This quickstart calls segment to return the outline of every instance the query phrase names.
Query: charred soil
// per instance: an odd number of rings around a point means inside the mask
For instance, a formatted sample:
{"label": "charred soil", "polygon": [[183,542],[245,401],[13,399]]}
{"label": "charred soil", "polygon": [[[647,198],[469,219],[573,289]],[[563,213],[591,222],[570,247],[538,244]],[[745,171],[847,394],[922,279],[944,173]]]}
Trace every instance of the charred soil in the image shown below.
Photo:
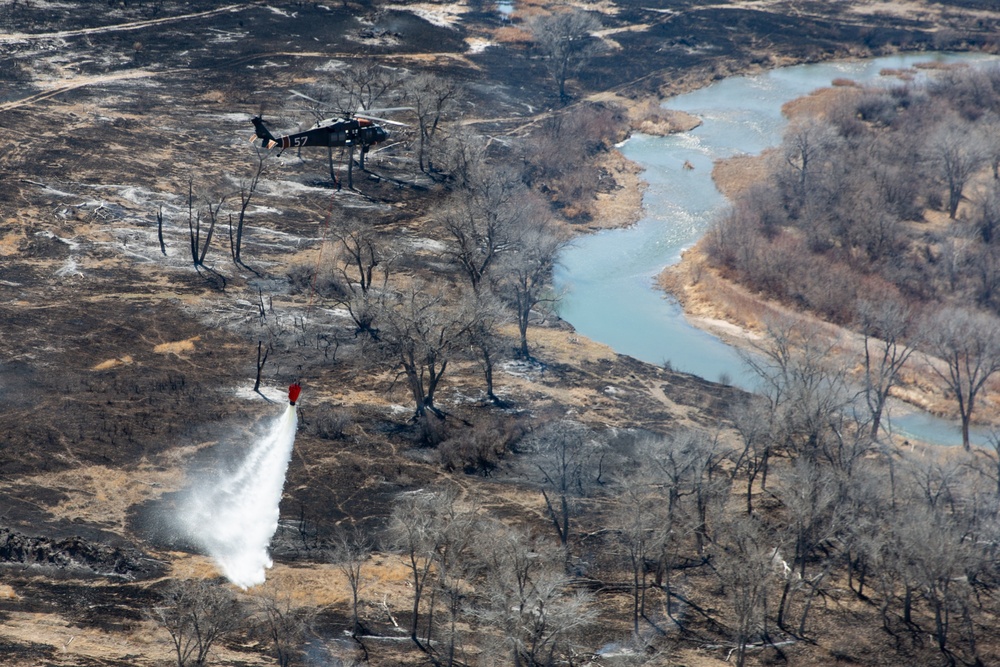
{"label": "charred soil", "polygon": [[[277,412],[283,386],[303,382],[300,424],[273,549],[276,580],[295,583],[311,568],[322,569],[333,527],[347,521],[380,530],[398,492],[447,483],[487,499],[496,515],[546,528],[536,490],[523,486],[504,449],[485,467],[426,446],[403,386],[390,372],[358,371],[350,330],[332,342],[317,332],[331,321],[311,277],[331,250],[325,227],[332,207],[372,218],[401,249],[407,272],[435,274],[425,248],[437,242],[427,216],[452,187],[418,171],[409,144],[370,158],[369,172],[355,171],[355,190],[331,188],[325,155],[287,152],[269,171],[251,210],[241,265],[230,259],[227,220],[220,221],[202,267],[192,265],[188,192],[202,198],[236,190],[253,168],[249,118],[261,112],[288,128],[308,115],[291,109],[288,91],[366,58],[409,71],[432,71],[463,83],[463,118],[499,141],[564,110],[540,59],[528,42],[504,39],[507,23],[490,5],[473,3],[451,24],[430,19],[416,5],[357,2],[192,2],[52,3],[40,1],[0,5],[0,122],[8,141],[0,162],[5,178],[0,193],[0,393],[3,403],[0,455],[0,652],[11,665],[154,665],[170,661],[169,641],[146,614],[170,577],[216,578],[218,572],[165,533],[159,523],[190,469],[214,466],[226,450],[241,448],[254,423]],[[605,28],[621,28],[570,88],[576,100],[607,91],[635,101],[698,87],[713,79],[782,63],[939,46],[944,27],[955,47],[984,47],[994,36],[997,19],[955,7],[945,20],[937,4],[913,18],[842,12],[823,3],[666,2],[657,7],[626,1],[601,5]],[[482,399],[479,371],[470,363],[450,372],[439,399],[452,440],[490,419],[517,433],[569,416],[593,427],[667,432],[683,427],[717,428],[741,392],[629,359],[575,336],[567,324],[552,320],[532,329],[535,359],[506,365],[497,379],[503,410]],[[366,625],[373,634],[393,635],[407,616],[401,564],[384,554],[378,565],[383,588],[368,597]],[[220,664],[267,664],[262,643],[222,645],[213,659]],[[421,652],[372,640],[371,664],[427,664]],[[343,628],[349,619],[346,597],[332,595],[316,627]],[[263,367],[263,391],[253,392],[259,342],[269,336],[280,341]],[[826,664],[829,656],[802,648],[798,664]],[[627,624],[609,620],[600,639],[627,635]],[[306,282],[294,278],[295,267],[306,267]],[[157,239],[160,213],[165,252]]]}

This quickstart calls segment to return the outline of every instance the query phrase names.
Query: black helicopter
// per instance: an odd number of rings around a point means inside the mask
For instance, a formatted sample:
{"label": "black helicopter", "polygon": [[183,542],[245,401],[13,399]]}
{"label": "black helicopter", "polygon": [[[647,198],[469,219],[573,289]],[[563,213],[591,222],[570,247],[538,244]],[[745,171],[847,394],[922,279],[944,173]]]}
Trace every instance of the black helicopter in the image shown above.
{"label": "black helicopter", "polygon": [[[264,123],[261,116],[252,117],[251,121],[255,128],[255,134],[250,140],[261,139],[264,147],[270,149],[278,146],[282,150],[292,147],[299,149],[306,147],[327,147],[331,177],[340,186],[334,170],[332,148],[345,146],[348,150],[348,186],[353,187],[352,177],[354,149],[360,147],[359,167],[365,170],[365,157],[372,145],[388,141],[389,131],[379,123],[404,126],[408,124],[364,114],[354,114],[346,117],[321,119],[310,128],[302,132],[278,137],[273,136]],[[302,93],[292,90],[292,94],[320,105],[322,103]],[[410,107],[399,107],[391,109],[384,109],[378,111],[391,111],[408,110]]]}
{"label": "black helicopter", "polygon": [[265,125],[260,115],[251,119],[256,131],[253,139],[261,139],[265,148],[279,147],[283,149],[291,147],[347,147],[360,146],[363,154],[373,145],[386,141],[389,136],[389,131],[369,118],[359,117],[321,120],[308,130],[280,137],[274,137]]}

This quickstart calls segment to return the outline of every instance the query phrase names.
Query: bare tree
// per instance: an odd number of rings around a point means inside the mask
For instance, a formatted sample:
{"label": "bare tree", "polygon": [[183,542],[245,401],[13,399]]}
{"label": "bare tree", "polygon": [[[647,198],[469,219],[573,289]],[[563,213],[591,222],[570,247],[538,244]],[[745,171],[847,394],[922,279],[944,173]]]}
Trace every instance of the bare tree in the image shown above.
{"label": "bare tree", "polygon": [[862,300],[858,302],[857,323],[863,336],[864,345],[865,397],[872,415],[870,436],[877,439],[887,399],[892,389],[899,382],[899,374],[914,350],[903,342],[912,324],[913,316],[911,309],[901,300],[886,297],[878,300]]}
{"label": "bare tree", "polygon": [[973,174],[985,164],[986,158],[982,141],[976,132],[969,132],[969,125],[957,117],[943,121],[926,146],[927,156],[946,185],[948,194],[948,202],[947,207],[950,218],[955,219],[966,186]]}
{"label": "bare tree", "polygon": [[539,215],[541,210],[515,171],[501,167],[491,168],[484,164],[476,169],[471,183],[465,188],[458,190],[440,214],[439,221],[446,238],[446,254],[468,278],[474,290],[478,292],[484,279],[503,253],[516,250],[520,241],[522,232],[528,221]]}
{"label": "bare tree", "polygon": [[470,315],[470,324],[467,334],[469,344],[482,371],[485,383],[485,392],[488,399],[496,405],[503,405],[503,401],[494,392],[494,369],[499,360],[503,359],[509,348],[511,340],[500,331],[510,320],[510,314],[501,301],[489,289],[477,293],[470,290],[466,296],[467,302],[464,307]]}
{"label": "bare tree", "polygon": [[428,647],[432,646],[432,637],[435,625],[435,600],[438,594],[444,599],[446,613],[444,658],[446,667],[453,667],[456,661],[456,652],[459,646],[459,621],[465,611],[468,581],[472,579],[476,566],[472,557],[473,546],[481,537],[479,510],[478,506],[462,507],[453,500],[440,515],[440,539],[434,552],[435,587],[427,617],[426,643]]}
{"label": "bare tree", "polygon": [[[839,487],[829,468],[802,456],[784,473],[777,495],[782,500],[787,516],[788,539],[792,544],[792,558],[789,575],[785,579],[777,612],[777,624],[783,628],[790,625],[788,619],[796,590],[807,589],[798,626],[798,634],[803,634],[812,602],[836,561],[832,556],[839,541],[840,531],[845,527],[844,507]],[[819,571],[814,574],[806,570],[810,564],[819,564]]]}
{"label": "bare tree", "polygon": [[188,199],[188,214],[190,249],[194,266],[198,268],[204,265],[204,261],[211,243],[212,238],[220,210],[225,200],[224,196],[217,199],[210,195],[206,195],[206,209],[210,220],[210,224],[203,243],[201,239],[202,229],[201,211],[195,211],[195,199],[193,185],[193,178],[189,178]]}
{"label": "bare tree", "polygon": [[984,244],[990,245],[996,242],[1000,236],[1000,180],[996,179],[985,189],[987,190],[974,200],[975,206],[970,217],[977,234]]}
{"label": "bare tree", "polygon": [[724,530],[719,531],[720,539],[712,545],[715,552],[715,570],[724,586],[733,611],[736,666],[743,667],[746,663],[746,650],[749,643],[755,639],[766,635],[767,598],[773,573],[772,563],[774,548],[768,543],[766,534],[756,519],[742,514],[731,518]]}
{"label": "bare tree", "polygon": [[686,434],[682,434],[677,437],[652,436],[639,443],[637,450],[639,468],[648,469],[657,476],[662,506],[660,516],[662,523],[663,538],[657,541],[660,548],[657,554],[657,566],[655,576],[655,584],[664,590],[667,600],[667,612],[671,614],[671,579],[676,551],[680,545],[682,517],[681,497],[685,492],[687,478],[690,473],[692,461],[685,453],[682,441],[687,438]]}
{"label": "bare tree", "polygon": [[421,603],[433,563],[433,556],[440,538],[435,521],[436,507],[438,503],[454,501],[453,495],[450,499],[441,495],[418,491],[405,494],[397,502],[390,517],[388,529],[390,540],[396,550],[401,551],[407,559],[411,577],[413,599],[410,623],[410,638],[418,646],[425,650],[418,636]]}
{"label": "bare tree", "polygon": [[272,349],[271,343],[265,348],[262,340],[258,340],[255,381],[253,391],[260,393],[260,387],[262,379],[262,373],[269,355]]}
{"label": "bare tree", "polygon": [[743,469],[746,474],[746,515],[753,515],[753,491],[755,482],[760,475],[760,491],[766,490],[768,469],[774,437],[778,429],[773,422],[775,415],[762,401],[750,400],[736,406],[731,415],[735,429],[739,436],[742,449],[736,456],[734,474]]}
{"label": "bare tree", "polygon": [[640,468],[636,475],[625,481],[618,495],[617,505],[610,520],[610,526],[621,536],[616,546],[624,555],[632,577],[632,612],[633,634],[638,638],[640,634],[640,619],[646,616],[647,558],[660,552],[662,540],[666,539],[664,512],[665,506],[655,484],[655,478],[645,474],[645,468]]}
{"label": "bare tree", "polygon": [[711,539],[709,523],[710,508],[724,502],[731,492],[731,476],[721,474],[723,462],[730,458],[731,451],[721,444],[717,433],[713,435],[707,432],[694,432],[686,443],[686,454],[691,462],[690,466],[689,487],[694,506],[689,523],[694,534],[696,551],[699,556],[703,555],[705,546]]}
{"label": "bare tree", "polygon": [[591,482],[589,466],[595,447],[588,442],[589,435],[582,425],[572,422],[560,422],[545,429],[534,437],[536,453],[534,464],[540,474],[541,490],[549,518],[564,549],[568,546],[572,517],[574,513],[576,499],[586,494]]}
{"label": "bare tree", "polygon": [[970,255],[968,270],[972,275],[976,303],[981,307],[997,313],[998,309],[998,298],[1000,298],[1000,244],[984,244],[976,244]]}
{"label": "bare tree", "polygon": [[459,127],[441,139],[437,151],[439,170],[448,175],[457,189],[468,190],[478,177],[483,166],[487,164],[486,157],[487,142],[486,138],[466,128]]}
{"label": "bare tree", "polygon": [[161,252],[166,257],[167,253],[163,235],[163,208],[161,204],[156,214],[157,222],[157,232],[159,245]]}
{"label": "bare tree", "polygon": [[351,636],[357,638],[363,631],[359,616],[359,595],[363,586],[362,569],[372,551],[372,544],[370,539],[356,526],[347,527],[339,526],[335,532],[333,540],[332,557],[333,561],[345,576],[352,593],[351,609],[352,619]]}
{"label": "bare tree", "polygon": [[443,418],[443,414],[434,404],[435,395],[450,362],[467,349],[467,337],[471,323],[470,314],[448,300],[446,292],[415,283],[404,291],[391,290],[381,302],[376,318],[378,323],[377,346],[383,357],[396,367],[405,380],[414,402],[414,419],[424,423],[429,412]]}
{"label": "bare tree", "polygon": [[271,644],[279,667],[289,667],[300,653],[304,638],[312,626],[317,612],[317,608],[303,604],[297,604],[287,590],[265,590],[261,589],[254,596],[256,611],[257,629]]}
{"label": "bare tree", "polygon": [[798,209],[804,205],[807,197],[814,188],[814,183],[823,167],[823,161],[834,151],[838,138],[836,132],[827,122],[815,120],[807,120],[794,123],[785,134],[783,144],[785,164],[789,167],[794,175],[792,188]]}
{"label": "bare tree", "polygon": [[963,445],[968,450],[970,446],[970,426],[977,399],[985,384],[1000,368],[1000,321],[994,316],[978,311],[954,307],[945,307],[936,311],[922,322],[920,336],[928,353],[943,362],[944,369],[932,359],[928,361],[931,369],[943,380],[948,391],[955,397],[961,421]]}
{"label": "bare tree", "polygon": [[822,331],[809,325],[779,318],[767,324],[767,337],[759,343],[754,343],[752,351],[741,353],[741,357],[762,381],[761,392],[768,400],[770,410],[781,415],[775,422],[781,426],[782,444],[792,452],[814,458],[822,457],[838,466],[850,466],[864,453],[864,441],[856,441],[857,446],[849,451],[843,451],[843,431],[851,426],[844,410],[855,400],[847,381],[846,369],[829,365],[834,344]]}
{"label": "bare tree", "polygon": [[355,325],[355,336],[364,335],[366,341],[372,341],[376,346],[381,343],[381,333],[379,319],[387,307],[386,300],[390,298],[389,292],[385,290],[370,290],[350,289],[341,301]]}
{"label": "bare tree", "polygon": [[583,69],[593,56],[599,52],[601,44],[593,34],[601,28],[601,23],[593,14],[577,9],[571,9],[540,17],[531,22],[529,27],[539,49],[546,58],[546,65],[558,88],[560,99],[564,104],[569,98],[566,91],[566,82]]}
{"label": "bare tree", "polygon": [[330,235],[339,242],[338,269],[350,292],[359,290],[366,294],[378,282],[384,287],[388,279],[396,254],[382,239],[372,220],[355,210],[339,209],[331,213]]}
{"label": "bare tree", "polygon": [[517,249],[505,254],[495,282],[495,292],[513,308],[517,320],[520,337],[520,355],[527,360],[531,358],[527,337],[527,333],[532,314],[539,306],[553,304],[558,298],[551,290],[551,278],[560,252],[566,244],[549,222],[542,219],[529,226],[523,233]]}
{"label": "bare tree", "polygon": [[201,666],[207,663],[210,650],[217,641],[241,628],[244,622],[244,611],[240,602],[231,590],[217,583],[201,580],[178,580],[168,585],[161,595],[161,601],[150,610],[150,614],[170,635],[178,667]]}
{"label": "bare tree", "polygon": [[230,215],[229,232],[231,253],[234,263],[242,265],[242,246],[245,226],[246,212],[250,205],[252,199],[256,192],[262,176],[265,170],[265,163],[268,153],[256,146],[256,155],[257,159],[255,168],[249,178],[241,179],[239,185],[240,204],[235,229],[232,223],[232,216]]}
{"label": "bare tree", "polygon": [[451,78],[439,77],[429,73],[419,73],[406,81],[403,94],[405,102],[413,108],[418,122],[418,163],[421,171],[434,171],[434,167],[431,150],[438,137],[442,122],[455,106],[459,98],[461,89],[458,83]]}
{"label": "bare tree", "polygon": [[347,115],[374,109],[378,105],[387,102],[396,87],[397,76],[394,70],[383,65],[376,58],[365,58],[338,69],[333,76],[333,81],[337,110],[340,114]]}
{"label": "bare tree", "polygon": [[[417,491],[402,494],[398,499],[389,520],[388,532],[391,544],[406,557],[410,569],[413,599],[409,638],[422,650],[429,653],[430,647],[421,642],[418,635],[421,604],[428,586],[435,576],[446,578],[445,587],[456,587],[458,582],[448,579],[457,573],[450,568],[456,568],[461,552],[467,549],[476,512],[460,510],[456,504],[456,494],[451,489],[433,492]],[[431,635],[433,603],[430,608],[427,635]],[[456,588],[450,595],[460,595]],[[453,613],[457,613],[457,608],[451,608]],[[457,600],[450,601],[457,605]]]}
{"label": "bare tree", "polygon": [[[974,555],[967,535],[947,511],[916,505],[898,516],[896,530],[903,565],[929,605],[934,619],[933,635],[939,649],[949,664],[957,664],[951,642],[953,624],[957,609],[963,606],[962,599],[972,595],[966,575]],[[965,664],[984,664],[981,662],[969,662]]]}
{"label": "bare tree", "polygon": [[994,429],[990,432],[988,439],[988,443],[993,452],[989,457],[991,460],[991,466],[993,473],[993,478],[996,484],[995,491],[996,497],[1000,500],[1000,430]]}
{"label": "bare tree", "polygon": [[511,665],[518,667],[546,667],[567,662],[572,665],[579,633],[597,620],[589,593],[570,591],[567,578],[560,568],[560,552],[531,539],[522,533],[498,524],[494,530],[484,534],[484,540],[480,547],[481,558],[487,565],[481,593],[481,603],[476,612],[482,625],[495,630],[496,650],[483,652],[483,664],[489,667]]}

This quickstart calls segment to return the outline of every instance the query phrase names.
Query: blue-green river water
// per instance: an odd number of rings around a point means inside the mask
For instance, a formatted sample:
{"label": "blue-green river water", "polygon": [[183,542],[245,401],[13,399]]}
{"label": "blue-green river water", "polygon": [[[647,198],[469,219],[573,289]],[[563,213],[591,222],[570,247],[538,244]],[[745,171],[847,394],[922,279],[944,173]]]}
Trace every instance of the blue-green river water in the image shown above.
{"label": "blue-green river water", "polygon": [[[577,239],[562,255],[554,282],[564,293],[559,310],[561,317],[572,324],[580,334],[609,345],[618,352],[655,364],[668,362],[676,369],[714,381],[725,376],[741,387],[752,389],[754,381],[734,350],[719,339],[688,324],[678,304],[655,288],[655,276],[679,259],[682,251],[696,242],[727,203],[710,178],[714,160],[741,154],[755,154],[780,143],[786,123],[780,108],[786,102],[831,84],[835,78],[847,78],[866,84],[885,79],[878,74],[885,68],[907,68],[922,62],[998,62],[995,57],[977,54],[921,54],[893,56],[860,61],[835,62],[786,67],[751,76],[733,77],[666,101],[665,107],[690,113],[702,119],[703,125],[690,132],[663,137],[633,135],[621,148],[624,155],[644,167],[643,179],[650,184],[644,195],[644,218],[631,228],[604,231]],[[948,445],[961,443],[957,425],[928,415],[909,412],[893,417],[893,428],[923,440]],[[886,81],[886,85],[899,83],[898,78]],[[686,160],[695,168],[683,169]]]}

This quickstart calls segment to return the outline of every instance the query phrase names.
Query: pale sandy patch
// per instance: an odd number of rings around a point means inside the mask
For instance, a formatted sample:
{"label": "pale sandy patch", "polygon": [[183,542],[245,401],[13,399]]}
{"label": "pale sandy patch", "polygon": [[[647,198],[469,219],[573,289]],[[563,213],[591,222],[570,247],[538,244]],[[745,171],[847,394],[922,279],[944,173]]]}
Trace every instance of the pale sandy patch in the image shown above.
{"label": "pale sandy patch", "polygon": [[116,469],[95,465],[58,472],[25,477],[18,481],[18,485],[35,485],[60,491],[66,497],[55,505],[44,509],[55,517],[72,521],[78,520],[110,527],[125,533],[130,508],[156,498],[167,492],[179,489],[184,481],[183,471],[176,469],[158,470],[146,465],[134,470]]}
{"label": "pale sandy patch", "polygon": [[98,371],[106,370],[134,363],[134,360],[129,354],[122,357],[109,359],[94,365],[91,370]]}
{"label": "pale sandy patch", "polygon": [[183,353],[195,351],[195,342],[200,340],[200,335],[197,335],[185,340],[179,341],[162,343],[154,346],[153,351],[159,354],[172,354],[179,355]]}
{"label": "pale sandy patch", "polygon": [[[16,254],[19,252],[18,248],[25,239],[23,232],[11,232],[0,237],[0,256],[8,256]],[[6,224],[16,224],[16,221],[7,219]]]}
{"label": "pale sandy patch", "polygon": [[738,155],[730,158],[714,161],[712,176],[717,188],[728,199],[733,200],[743,193],[753,185],[759,182],[765,177],[778,153],[777,149],[769,149],[758,155]]}
{"label": "pale sandy patch", "polygon": [[[73,622],[56,613],[34,613],[14,611],[7,612],[0,626],[0,634],[20,642],[28,642],[53,647],[60,657],[58,662],[45,664],[80,664],[79,659],[85,659],[89,665],[110,662],[139,666],[171,664],[173,647],[167,632],[151,621],[131,622],[133,630],[129,632],[118,631],[112,634]],[[274,665],[272,658],[245,652],[228,651],[222,643],[217,643],[211,652],[212,664]],[[40,664],[32,660],[27,662],[4,662],[5,665],[24,666]]]}
{"label": "pale sandy patch", "polygon": [[494,42],[488,39],[480,37],[467,37],[465,40],[468,47],[468,52],[472,54],[482,53],[491,46],[494,46]]}
{"label": "pale sandy patch", "polygon": [[434,25],[440,27],[453,28],[461,19],[463,15],[469,11],[469,7],[463,3],[447,3],[443,4],[427,3],[415,3],[403,5],[385,5],[385,9],[412,13]]}
{"label": "pale sandy patch", "polygon": [[643,193],[648,184],[641,178],[641,167],[626,158],[618,150],[612,150],[602,162],[601,166],[609,172],[618,186],[613,192],[597,194],[593,207],[593,221],[586,226],[592,229],[625,227],[633,224],[641,219],[643,211]]}
{"label": "pale sandy patch", "polygon": [[[563,363],[596,362],[615,359],[618,355],[609,346],[593,341],[568,330],[536,327],[531,327],[528,331],[528,339],[529,347],[544,351],[545,357]],[[517,327],[511,324],[503,331],[507,336],[517,336]]]}
{"label": "pale sandy patch", "polygon": [[[783,115],[791,120],[802,118],[826,118],[831,109],[835,108],[839,105],[847,103],[863,94],[863,89],[852,85],[840,85],[840,86],[821,88],[814,91],[807,95],[789,101],[782,105],[781,110]],[[848,84],[847,79],[843,83]]]}

